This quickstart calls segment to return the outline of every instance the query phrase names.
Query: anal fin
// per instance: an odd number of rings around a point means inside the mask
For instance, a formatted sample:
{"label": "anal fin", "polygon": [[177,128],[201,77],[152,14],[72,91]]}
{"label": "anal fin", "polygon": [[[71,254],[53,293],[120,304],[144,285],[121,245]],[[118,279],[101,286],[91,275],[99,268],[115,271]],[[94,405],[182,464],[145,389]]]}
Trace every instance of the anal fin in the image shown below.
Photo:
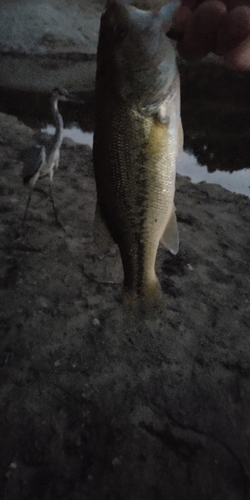
{"label": "anal fin", "polygon": [[168,221],[167,225],[161,238],[161,241],[165,248],[169,250],[172,254],[176,255],[178,251],[179,247],[179,234],[174,203],[171,214],[171,215]]}

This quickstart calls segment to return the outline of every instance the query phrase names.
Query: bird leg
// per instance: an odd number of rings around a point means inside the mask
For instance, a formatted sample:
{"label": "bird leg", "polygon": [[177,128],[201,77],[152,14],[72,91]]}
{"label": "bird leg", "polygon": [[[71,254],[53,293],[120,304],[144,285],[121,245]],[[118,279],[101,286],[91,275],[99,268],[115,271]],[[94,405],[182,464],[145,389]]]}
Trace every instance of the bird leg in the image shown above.
{"label": "bird leg", "polygon": [[65,230],[62,224],[59,220],[58,217],[58,213],[54,202],[53,191],[53,184],[51,180],[49,190],[49,194],[51,202],[52,205],[55,218],[55,221],[58,226],[59,227],[65,231]]}
{"label": "bird leg", "polygon": [[24,215],[21,228],[23,229],[25,225],[27,217],[27,215],[29,207],[31,200],[33,190],[31,189],[29,193],[29,195],[27,201]]}

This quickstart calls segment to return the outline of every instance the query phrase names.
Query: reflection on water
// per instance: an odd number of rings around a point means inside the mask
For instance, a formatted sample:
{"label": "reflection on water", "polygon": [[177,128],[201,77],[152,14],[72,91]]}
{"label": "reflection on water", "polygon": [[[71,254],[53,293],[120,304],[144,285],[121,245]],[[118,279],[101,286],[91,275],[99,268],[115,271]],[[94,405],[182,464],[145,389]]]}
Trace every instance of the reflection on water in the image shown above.
{"label": "reflection on water", "polygon": [[190,177],[191,181],[194,183],[205,181],[210,184],[217,184],[233,192],[246,195],[250,198],[250,170],[246,168],[232,172],[222,171],[209,172],[206,166],[201,166],[194,155],[188,152],[183,152],[180,156],[177,162],[177,172],[181,175]]}
{"label": "reflection on water", "polygon": [[[246,173],[245,169],[250,169],[249,148],[250,126],[250,72],[241,72],[233,71],[211,62],[188,64],[180,63],[182,104],[181,111],[185,140],[185,150],[193,154],[198,163],[194,162],[193,168],[196,173],[199,165],[207,167],[202,169],[202,178],[210,182],[219,182],[226,187],[238,192],[248,189],[242,179]],[[29,127],[38,128],[51,122],[52,118],[49,94],[30,92],[14,91],[10,89],[4,89],[0,87],[0,111],[9,114],[15,115]],[[94,127],[94,110],[95,106],[94,89],[79,94],[80,102],[60,102],[60,109],[67,128],[74,123],[82,130],[92,131]],[[76,142],[82,142],[82,138],[76,130],[74,134]],[[224,171],[229,172],[238,171],[238,174],[224,175]],[[217,175],[207,177],[207,171]],[[190,166],[190,161],[187,161],[186,173]],[[216,170],[223,171],[222,175],[217,174]],[[189,173],[195,182],[193,174]],[[86,135],[86,139],[91,137]]]}
{"label": "reflection on water", "polygon": [[181,73],[181,84],[182,102],[181,113],[183,125],[185,142],[185,150],[192,152],[197,159],[199,164],[206,166],[209,172],[213,172],[217,170],[230,172],[243,170],[250,167],[249,152],[250,122],[249,118],[250,112],[250,72],[240,72],[229,70],[219,65],[202,63],[197,65],[187,64],[182,66]]}
{"label": "reflection on water", "polygon": [[[190,177],[191,181],[194,183],[205,181],[211,184],[217,184],[233,192],[246,195],[250,198],[250,170],[246,168],[232,172],[222,171],[209,172],[206,166],[201,166],[194,155],[186,151],[179,156],[177,163],[177,172],[181,175]],[[84,132],[76,126],[64,129],[64,136],[71,139],[78,144],[93,146],[93,133]],[[55,127],[49,125],[41,130],[51,135],[55,133]]]}
{"label": "reflection on water", "polygon": [[[236,72],[212,63],[180,64],[182,104],[181,112],[185,141],[185,152],[178,162],[177,171],[182,175],[189,176],[193,182],[205,181],[209,183],[216,183],[234,192],[245,194],[250,197],[250,161],[249,148],[250,126],[250,72]],[[52,118],[49,94],[30,93],[0,88],[0,111],[16,116],[27,125],[39,129],[51,122]],[[60,107],[66,128],[65,135],[80,144],[87,144],[92,147],[93,138],[92,134],[83,133],[82,130],[92,131],[94,127],[94,111],[95,105],[94,90],[79,94],[80,102],[70,102],[60,103]],[[48,126],[42,130],[52,134],[55,128]],[[77,123],[75,127],[70,126]]]}
{"label": "reflection on water", "polygon": [[[69,138],[73,140],[75,143],[85,145],[89,145],[92,149],[93,143],[93,133],[85,132],[83,132],[80,128],[76,126],[72,126],[71,128],[65,128],[64,131],[63,135],[65,138]],[[41,129],[42,132],[47,134],[52,135],[55,133],[55,127],[53,126],[49,125],[46,127]]]}

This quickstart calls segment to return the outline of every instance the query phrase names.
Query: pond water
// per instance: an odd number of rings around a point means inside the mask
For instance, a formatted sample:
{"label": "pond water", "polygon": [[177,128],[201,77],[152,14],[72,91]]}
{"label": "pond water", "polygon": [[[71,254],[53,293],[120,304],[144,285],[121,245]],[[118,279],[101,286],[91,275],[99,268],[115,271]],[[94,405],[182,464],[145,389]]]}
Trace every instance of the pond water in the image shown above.
{"label": "pond water", "polygon": [[[185,151],[178,159],[177,172],[181,175],[190,177],[193,183],[204,181],[221,185],[230,191],[250,196],[250,159],[249,148],[250,126],[250,72],[241,73],[232,71],[214,64],[208,64],[188,65],[180,66],[182,99],[181,114],[183,125],[185,141]],[[14,115],[30,127],[45,132],[53,135],[55,128],[48,124],[52,123],[49,94],[30,93],[0,88],[0,111]],[[92,146],[94,122],[94,90],[79,96],[81,102],[71,103],[60,103],[60,108],[65,124],[65,136],[71,138],[77,143]]]}
{"label": "pond water", "polygon": [[[217,184],[233,192],[246,195],[250,198],[250,169],[246,168],[234,171],[233,172],[217,170],[213,172],[209,172],[207,166],[202,166],[191,152],[185,151],[179,156],[177,163],[177,170],[178,174],[189,177],[194,184],[203,181],[212,184]],[[87,132],[83,132],[78,126],[73,126],[69,128],[65,128],[63,136],[71,139],[78,144],[93,146],[93,133]],[[51,124],[46,127],[42,128],[41,132],[53,135],[55,132],[55,128]]]}

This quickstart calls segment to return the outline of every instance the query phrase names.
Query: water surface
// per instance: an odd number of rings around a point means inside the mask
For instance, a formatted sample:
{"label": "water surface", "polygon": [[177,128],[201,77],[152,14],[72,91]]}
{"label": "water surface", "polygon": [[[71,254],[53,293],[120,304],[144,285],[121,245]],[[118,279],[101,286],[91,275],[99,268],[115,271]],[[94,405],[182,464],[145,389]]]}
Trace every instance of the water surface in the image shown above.
{"label": "water surface", "polygon": [[[250,154],[249,150],[250,126],[250,72],[236,72],[211,63],[200,64],[180,64],[182,103],[181,115],[183,124],[185,143],[184,147],[185,151],[178,160],[177,171],[182,175],[189,176],[194,183],[202,181],[218,184],[231,191],[244,194],[250,197]],[[52,123],[52,115],[50,107],[50,96],[46,94],[16,91],[1,88],[0,93],[0,111],[14,115],[28,126],[52,133],[54,129],[48,124]],[[92,145],[93,134],[81,131],[93,131],[94,125],[94,110],[95,106],[94,91],[79,94],[83,104],[68,102],[58,104],[66,126],[65,136],[72,138],[76,143]]]}
{"label": "water surface", "polygon": [[[177,173],[181,175],[190,177],[191,181],[194,183],[198,183],[202,181],[205,181],[210,184],[217,184],[233,192],[246,195],[250,198],[250,169],[246,168],[232,172],[216,170],[216,171],[210,173],[207,166],[202,166],[191,152],[185,151],[179,156],[177,163]],[[78,126],[66,127],[64,131],[64,136],[71,139],[78,144],[93,146],[93,133],[87,132],[83,132]],[[53,135],[55,132],[55,126],[49,125],[40,131]]]}

